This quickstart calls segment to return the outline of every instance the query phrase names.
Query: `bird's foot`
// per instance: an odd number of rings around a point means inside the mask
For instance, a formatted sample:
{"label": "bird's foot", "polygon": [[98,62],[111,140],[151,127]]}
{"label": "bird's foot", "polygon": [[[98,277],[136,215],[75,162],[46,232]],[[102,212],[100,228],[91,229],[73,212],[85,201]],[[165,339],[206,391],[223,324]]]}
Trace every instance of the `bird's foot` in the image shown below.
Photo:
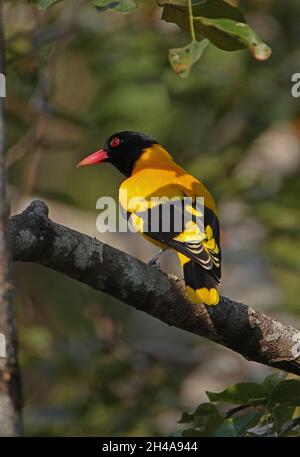
{"label": "bird's foot", "polygon": [[147,263],[147,265],[151,266],[151,267],[156,269],[158,271],[162,271],[161,265],[157,262],[152,262],[154,263]]}
{"label": "bird's foot", "polygon": [[159,257],[164,251],[162,248],[154,257],[147,262],[147,265],[150,266],[154,267],[159,270],[161,270],[161,268],[159,264],[157,262]]}

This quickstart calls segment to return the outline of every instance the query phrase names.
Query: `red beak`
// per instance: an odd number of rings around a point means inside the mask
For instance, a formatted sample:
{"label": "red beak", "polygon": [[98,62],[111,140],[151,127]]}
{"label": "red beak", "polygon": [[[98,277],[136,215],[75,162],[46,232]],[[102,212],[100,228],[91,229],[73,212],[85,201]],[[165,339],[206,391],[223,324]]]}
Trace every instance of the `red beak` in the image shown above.
{"label": "red beak", "polygon": [[104,149],[100,149],[100,150],[88,156],[78,163],[77,167],[93,165],[101,162],[107,159],[108,157],[108,153]]}

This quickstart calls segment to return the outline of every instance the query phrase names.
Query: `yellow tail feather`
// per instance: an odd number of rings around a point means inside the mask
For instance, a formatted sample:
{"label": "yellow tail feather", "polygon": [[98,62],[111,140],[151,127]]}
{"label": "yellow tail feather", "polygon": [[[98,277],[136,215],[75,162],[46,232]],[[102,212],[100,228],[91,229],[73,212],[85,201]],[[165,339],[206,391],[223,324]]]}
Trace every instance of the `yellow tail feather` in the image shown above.
{"label": "yellow tail feather", "polygon": [[211,306],[216,305],[219,303],[219,293],[217,289],[215,288],[207,289],[209,288],[204,287],[194,290],[193,288],[187,285],[186,288],[186,293],[190,301],[191,301],[196,304],[200,304],[203,303],[203,304]]}

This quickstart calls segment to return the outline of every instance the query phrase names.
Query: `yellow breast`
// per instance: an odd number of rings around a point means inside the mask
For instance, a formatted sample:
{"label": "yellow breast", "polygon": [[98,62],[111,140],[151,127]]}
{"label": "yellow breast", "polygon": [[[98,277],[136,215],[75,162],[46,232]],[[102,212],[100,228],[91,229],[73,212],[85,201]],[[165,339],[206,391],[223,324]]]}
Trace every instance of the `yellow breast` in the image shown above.
{"label": "yellow breast", "polygon": [[121,184],[119,191],[119,200],[121,205],[126,211],[133,212],[136,210],[141,211],[145,205],[144,209],[151,208],[151,197],[157,197],[161,198],[164,197],[172,198],[177,197],[183,198],[184,196],[191,197],[204,197],[204,205],[216,213],[216,205],[210,193],[203,184],[175,163],[173,159],[163,147],[159,145],[154,145],[149,148],[146,148],[137,162],[133,170],[132,175]]}

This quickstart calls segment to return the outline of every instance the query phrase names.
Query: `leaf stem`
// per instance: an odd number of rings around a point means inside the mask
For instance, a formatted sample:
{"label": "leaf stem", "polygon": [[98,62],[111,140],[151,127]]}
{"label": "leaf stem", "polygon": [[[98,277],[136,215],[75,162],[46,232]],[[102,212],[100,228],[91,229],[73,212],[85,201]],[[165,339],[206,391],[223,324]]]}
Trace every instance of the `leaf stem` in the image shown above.
{"label": "leaf stem", "polygon": [[228,419],[234,415],[235,414],[239,412],[249,408],[253,408],[255,406],[251,405],[242,405],[228,410],[225,415],[224,418],[224,419]]}
{"label": "leaf stem", "polygon": [[194,22],[193,11],[192,0],[188,0],[188,15],[189,19],[190,31],[192,42],[196,42],[196,39],[194,27]]}

